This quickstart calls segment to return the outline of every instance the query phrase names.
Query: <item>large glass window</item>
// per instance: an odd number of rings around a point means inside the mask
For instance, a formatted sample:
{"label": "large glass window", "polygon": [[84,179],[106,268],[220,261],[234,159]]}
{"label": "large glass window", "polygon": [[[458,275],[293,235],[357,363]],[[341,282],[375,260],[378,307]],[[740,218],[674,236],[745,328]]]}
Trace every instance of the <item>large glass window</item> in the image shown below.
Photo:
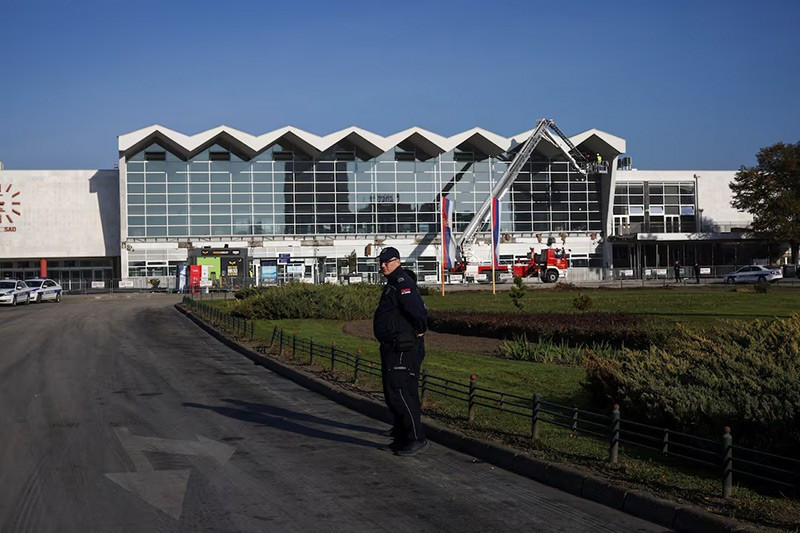
{"label": "large glass window", "polygon": [[615,234],[644,232],[661,233],[696,232],[695,201],[695,182],[631,182],[616,184],[614,200]]}
{"label": "large glass window", "polygon": [[[129,160],[127,192],[129,235],[141,237],[161,234],[192,237],[217,236],[333,234],[427,234],[439,232],[441,197],[446,196],[455,202],[455,231],[463,232],[509,165],[509,158],[489,157],[464,144],[455,151],[432,157],[410,145],[372,159],[346,143],[312,159],[297,148],[283,142],[246,161],[218,157],[224,149],[216,145],[184,162],[167,152],[166,161]],[[536,154],[524,167],[510,191],[501,200],[501,232],[600,231],[599,179],[584,177],[566,161],[548,160]],[[693,192],[680,185],[665,192],[662,186],[658,194],[677,200],[681,216],[689,216],[685,198],[693,197]],[[643,210],[645,192],[641,185],[625,193]],[[489,219],[479,231],[489,232]]]}

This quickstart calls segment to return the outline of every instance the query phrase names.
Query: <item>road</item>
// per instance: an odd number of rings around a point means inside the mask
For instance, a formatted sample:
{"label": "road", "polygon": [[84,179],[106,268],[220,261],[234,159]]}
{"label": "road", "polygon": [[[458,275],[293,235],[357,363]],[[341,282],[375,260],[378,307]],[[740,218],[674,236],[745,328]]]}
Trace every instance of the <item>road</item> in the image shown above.
{"label": "road", "polygon": [[0,525],[3,531],[456,531],[659,531],[663,528],[536,483],[435,444],[426,455],[400,459],[378,446],[387,440],[377,434],[386,425],[351,411],[262,368],[217,342],[172,307],[178,298],[166,295],[107,296],[67,296],[62,303],[0,308]]}

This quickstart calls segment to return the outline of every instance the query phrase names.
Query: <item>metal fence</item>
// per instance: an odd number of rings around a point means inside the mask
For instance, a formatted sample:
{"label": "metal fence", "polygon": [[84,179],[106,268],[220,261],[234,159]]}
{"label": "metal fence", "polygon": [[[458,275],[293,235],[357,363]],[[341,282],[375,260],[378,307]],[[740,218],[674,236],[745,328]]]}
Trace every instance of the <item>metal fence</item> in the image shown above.
{"label": "metal fence", "polygon": [[[471,375],[468,381],[462,382],[434,375],[422,369],[419,383],[422,402],[431,394],[440,395],[464,404],[466,420],[471,423],[476,420],[479,407],[526,419],[530,425],[528,436],[532,442],[540,439],[540,427],[545,424],[565,429],[576,435],[583,435],[605,441],[610,464],[617,464],[620,444],[655,453],[654,457],[666,458],[714,472],[720,476],[723,498],[730,498],[734,477],[749,484],[776,486],[795,492],[800,488],[800,460],[732,444],[733,437],[728,426],[717,439],[694,435],[623,418],[619,405],[615,404],[610,413],[594,412],[545,400],[539,392],[525,396],[480,386],[477,375]],[[350,372],[353,384],[363,375],[381,377],[381,361],[366,356],[360,351],[352,353],[339,349],[335,344],[327,345],[298,337],[274,326],[269,344],[256,347],[262,355],[272,351],[295,358],[305,356],[311,365],[324,361],[330,365],[331,371]],[[223,327],[228,324],[243,337],[255,338],[253,322],[241,319],[228,318],[218,309],[185,296],[184,303],[194,311]]]}
{"label": "metal fence", "polygon": [[59,282],[65,292],[76,294],[84,294],[128,292],[150,292],[154,291],[165,292],[176,292],[175,276],[153,276],[148,278],[110,278],[90,280],[84,279],[63,279],[54,277],[53,279]]}
{"label": "metal fence", "polygon": [[253,340],[255,337],[255,322],[240,318],[224,312],[217,307],[193,300],[190,296],[184,296],[183,300],[183,304],[187,307],[195,314],[201,317],[213,325],[229,332],[239,338]]}

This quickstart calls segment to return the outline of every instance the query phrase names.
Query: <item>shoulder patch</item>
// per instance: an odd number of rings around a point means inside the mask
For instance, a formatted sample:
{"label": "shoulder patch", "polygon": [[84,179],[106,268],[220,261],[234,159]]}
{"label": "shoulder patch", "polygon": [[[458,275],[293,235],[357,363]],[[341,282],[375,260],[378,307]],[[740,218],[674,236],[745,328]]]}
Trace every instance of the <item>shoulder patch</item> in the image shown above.
{"label": "shoulder patch", "polygon": [[403,282],[405,279],[405,278],[401,276],[402,277],[398,277],[397,281],[399,282]]}
{"label": "shoulder patch", "polygon": [[401,295],[410,294],[411,292],[411,288],[402,288],[400,292]]}

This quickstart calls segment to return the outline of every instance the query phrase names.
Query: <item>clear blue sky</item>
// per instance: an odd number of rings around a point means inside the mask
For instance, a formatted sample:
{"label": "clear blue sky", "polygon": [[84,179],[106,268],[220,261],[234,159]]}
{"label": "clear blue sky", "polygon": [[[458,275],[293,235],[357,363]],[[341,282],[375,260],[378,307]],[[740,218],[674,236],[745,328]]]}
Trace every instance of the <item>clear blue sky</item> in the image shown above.
{"label": "clear blue sky", "polygon": [[635,166],[644,169],[731,169],[754,164],[758,148],[780,141],[800,141],[800,0],[554,1],[305,1],[69,1],[5,0],[0,35],[0,159],[8,169],[56,169],[111,168],[117,160],[117,136],[156,123],[190,135],[223,124],[257,135],[289,124],[322,135],[354,124],[385,136],[416,124],[447,137],[476,125],[508,137],[533,127],[539,117],[553,117],[568,136],[593,127],[625,138]]}

